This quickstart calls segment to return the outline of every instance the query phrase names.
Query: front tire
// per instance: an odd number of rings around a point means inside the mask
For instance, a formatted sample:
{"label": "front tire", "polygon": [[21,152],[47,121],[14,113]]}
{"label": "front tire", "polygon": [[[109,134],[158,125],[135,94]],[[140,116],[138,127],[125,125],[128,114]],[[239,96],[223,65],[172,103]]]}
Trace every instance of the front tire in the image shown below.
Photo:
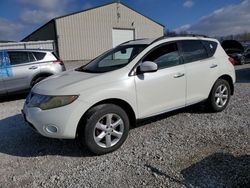
{"label": "front tire", "polygon": [[231,93],[230,85],[229,84],[226,80],[222,79],[218,79],[214,85],[211,92],[207,102],[209,107],[212,112],[220,112],[224,110],[228,104],[230,99]]}
{"label": "front tire", "polygon": [[83,120],[79,126],[81,126],[79,130],[78,136],[78,140],[80,144],[86,146],[89,150],[95,154],[100,155],[108,153],[117,150],[123,144],[126,139],[128,135],[129,129],[129,120],[128,116],[124,110],[120,107],[116,105],[112,104],[104,104],[93,107],[90,111],[89,110]]}
{"label": "front tire", "polygon": [[31,86],[32,87],[38,83],[48,77],[42,76],[40,77],[39,77],[32,81]]}

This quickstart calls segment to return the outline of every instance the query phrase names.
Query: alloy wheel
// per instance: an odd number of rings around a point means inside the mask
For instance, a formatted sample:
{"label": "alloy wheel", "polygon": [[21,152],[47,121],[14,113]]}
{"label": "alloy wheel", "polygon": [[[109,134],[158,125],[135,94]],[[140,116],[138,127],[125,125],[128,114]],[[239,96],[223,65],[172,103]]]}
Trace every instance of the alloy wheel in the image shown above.
{"label": "alloy wheel", "polygon": [[215,102],[218,107],[221,108],[226,104],[229,96],[228,89],[226,85],[222,84],[218,86],[215,92]]}
{"label": "alloy wheel", "polygon": [[98,122],[96,124],[94,130],[94,137],[95,143],[99,146],[103,148],[109,148],[115,145],[119,142],[122,137],[124,133],[124,123],[122,119],[119,115],[112,113],[108,114],[107,114],[100,118]]}

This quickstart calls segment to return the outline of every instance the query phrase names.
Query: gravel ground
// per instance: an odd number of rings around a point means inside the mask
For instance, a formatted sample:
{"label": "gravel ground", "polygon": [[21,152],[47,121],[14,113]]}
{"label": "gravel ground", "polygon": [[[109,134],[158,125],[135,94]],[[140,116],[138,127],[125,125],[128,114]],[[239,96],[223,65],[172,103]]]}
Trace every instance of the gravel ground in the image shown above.
{"label": "gravel ground", "polygon": [[0,187],[250,187],[250,182],[250,65],[236,66],[237,76],[237,81],[234,94],[227,109],[220,113],[207,113],[202,105],[197,105],[149,119],[139,123],[137,127],[131,130],[128,139],[120,149],[112,153],[101,156],[93,156],[87,151],[81,151],[73,140],[48,139],[39,135],[26,126],[20,113],[24,101],[23,96],[1,98],[0,105]]}

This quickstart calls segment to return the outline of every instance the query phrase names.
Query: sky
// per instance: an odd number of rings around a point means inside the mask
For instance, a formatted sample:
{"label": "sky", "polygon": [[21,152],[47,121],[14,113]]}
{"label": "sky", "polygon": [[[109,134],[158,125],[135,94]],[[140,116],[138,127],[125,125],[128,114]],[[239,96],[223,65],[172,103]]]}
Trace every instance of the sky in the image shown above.
{"label": "sky", "polygon": [[[184,31],[212,36],[224,36],[246,32],[250,32],[250,0],[121,0],[121,2],[147,16],[164,25],[166,29],[179,32]],[[115,1],[109,0],[0,0],[0,40],[14,40],[19,41],[36,29],[55,17],[61,16],[70,13],[90,8]]]}

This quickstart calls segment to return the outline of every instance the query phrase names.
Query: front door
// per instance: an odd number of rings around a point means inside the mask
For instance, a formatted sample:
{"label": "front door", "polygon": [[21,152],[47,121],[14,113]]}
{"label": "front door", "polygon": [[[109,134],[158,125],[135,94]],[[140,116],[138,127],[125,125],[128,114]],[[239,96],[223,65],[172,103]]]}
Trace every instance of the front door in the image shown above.
{"label": "front door", "polygon": [[140,118],[144,118],[172,110],[181,107],[185,107],[185,101],[186,83],[185,70],[184,65],[182,65],[178,50],[176,43],[168,43],[154,49],[144,58],[143,57],[142,63],[146,61],[151,61],[155,62],[158,66],[158,72],[140,74],[135,76],[135,80],[137,93],[137,101],[139,113]]}

